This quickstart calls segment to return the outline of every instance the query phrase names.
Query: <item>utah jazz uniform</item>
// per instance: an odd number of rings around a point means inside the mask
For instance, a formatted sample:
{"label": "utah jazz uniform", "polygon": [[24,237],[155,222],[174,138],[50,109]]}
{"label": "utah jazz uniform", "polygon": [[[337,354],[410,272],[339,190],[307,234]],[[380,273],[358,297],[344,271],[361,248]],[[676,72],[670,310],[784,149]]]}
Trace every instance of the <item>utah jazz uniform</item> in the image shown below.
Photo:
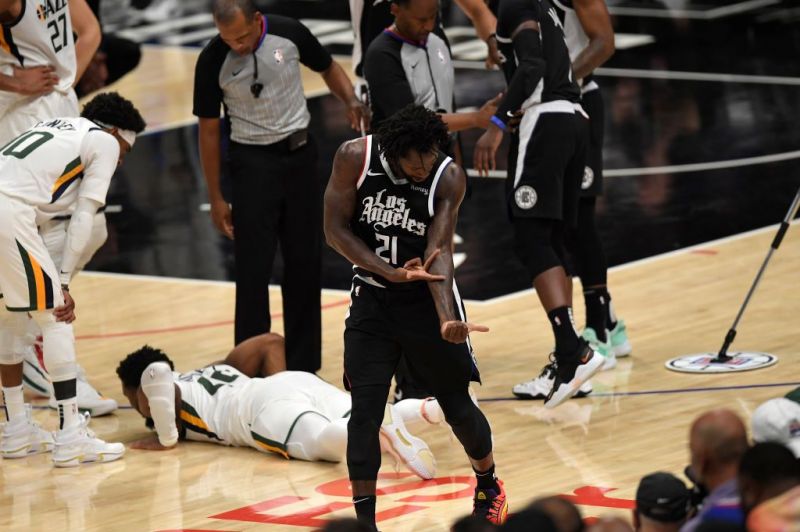
{"label": "utah jazz uniform", "polygon": [[351,408],[350,396],[312,374],[305,372],[285,371],[266,378],[251,379],[231,366],[222,364],[208,367],[183,374],[174,373],[175,382],[181,392],[180,417],[182,437],[189,440],[210,442],[230,446],[248,446],[261,451],[275,452],[288,458],[293,453],[289,441],[299,419],[306,415],[319,416],[329,421],[347,417]]}
{"label": "utah jazz uniform", "polygon": [[[345,323],[345,387],[383,385],[389,382],[402,353],[413,373],[434,393],[463,390],[471,377],[478,379],[469,341],[463,344],[454,344],[441,339],[439,318],[427,282],[392,283],[377,275],[355,267],[349,314]],[[354,234],[392,267],[402,267],[408,260],[424,256],[428,241],[428,232],[434,217],[435,195],[440,178],[452,160],[443,154],[439,155],[429,176],[420,183],[396,176],[380,153],[372,135],[362,139],[365,144],[365,164],[357,182],[357,202],[350,226]],[[465,320],[464,308],[454,282],[454,305],[458,319]]]}
{"label": "utah jazz uniform", "polygon": [[0,290],[4,296],[3,302],[10,310],[23,311],[51,309],[59,305],[62,300],[57,266],[45,247],[37,231],[37,221],[49,213],[70,210],[81,196],[104,205],[110,181],[118,164],[120,145],[114,137],[89,120],[82,118],[55,118],[40,123],[0,148]]}
{"label": "utah jazz uniform", "polygon": [[0,73],[13,76],[13,67],[53,66],[58,80],[53,92],[43,96],[27,96],[0,90],[0,145],[26,130],[38,121],[60,116],[79,116],[77,99],[73,90],[77,68],[75,45],[69,8],[67,0],[21,0],[22,7],[17,19],[0,26]]}
{"label": "utah jazz uniform", "polygon": [[[604,106],[601,90],[591,73],[583,79],[577,80],[581,87],[582,97],[582,106],[589,117],[589,139],[586,166],[581,186],[581,196],[597,196],[602,194],[603,170]],[[553,4],[563,25],[566,44],[572,61],[586,48],[590,39],[586,34],[574,10],[573,0],[553,0]]]}

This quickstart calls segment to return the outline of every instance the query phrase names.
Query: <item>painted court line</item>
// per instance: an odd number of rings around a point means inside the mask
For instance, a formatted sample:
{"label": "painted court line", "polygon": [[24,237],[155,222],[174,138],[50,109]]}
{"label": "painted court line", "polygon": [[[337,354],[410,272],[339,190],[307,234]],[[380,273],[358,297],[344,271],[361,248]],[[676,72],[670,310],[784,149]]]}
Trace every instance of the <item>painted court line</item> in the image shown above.
{"label": "painted court line", "polygon": [[[615,397],[634,396],[657,395],[710,392],[731,391],[750,389],[771,388],[789,386],[795,387],[800,386],[800,382],[784,382],[778,383],[740,385],[675,389],[648,390],[625,392],[594,392],[587,396],[587,400],[594,397]],[[496,398],[479,398],[479,403],[492,402],[503,402],[507,401],[520,402],[524,403],[530,401],[518,399],[514,397],[498,397]]]}
{"label": "painted court line", "polygon": [[[609,268],[608,272],[617,272],[663,260],[683,254],[691,254],[696,250],[714,247],[727,243],[743,239],[749,237],[777,230],[779,223],[737,234],[701,243],[630,262],[617,265]],[[481,306],[491,305],[499,302],[503,302],[513,300],[533,294],[535,294],[535,289],[529,288],[520,291],[511,293],[481,301],[466,300],[470,305]],[[789,225],[796,226],[800,225],[800,219],[796,219]]]}
{"label": "painted court line", "polygon": [[[659,395],[692,393],[732,391],[751,389],[774,388],[780,387],[800,386],[800,382],[785,382],[781,383],[773,383],[729,386],[711,387],[704,387],[680,389],[646,390],[642,391],[622,392],[595,392],[584,399],[596,398],[634,396]],[[514,397],[497,397],[495,398],[479,398],[480,403],[495,402],[517,402],[521,404],[532,403],[536,401],[524,400],[518,399]],[[49,406],[39,405],[34,405],[33,409],[47,410]],[[130,406],[122,405],[118,409],[133,409]]]}
{"label": "painted court line", "polygon": [[[147,329],[132,331],[124,331],[120,332],[82,335],[76,336],[76,340],[88,340],[114,338],[137,336],[152,334],[161,334],[173,332],[178,332],[231,325],[235,322],[232,320],[219,321],[161,328]],[[322,310],[343,306],[350,303],[350,298],[321,305]],[[271,314],[272,319],[282,318],[282,313]]]}

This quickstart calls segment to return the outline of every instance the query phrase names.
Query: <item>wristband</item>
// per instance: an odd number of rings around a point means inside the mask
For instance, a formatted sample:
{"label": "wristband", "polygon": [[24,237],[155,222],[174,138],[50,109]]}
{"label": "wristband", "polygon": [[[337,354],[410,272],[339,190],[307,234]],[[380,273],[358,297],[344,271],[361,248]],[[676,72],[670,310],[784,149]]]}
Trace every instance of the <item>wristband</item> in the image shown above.
{"label": "wristband", "polygon": [[502,130],[506,131],[507,127],[505,123],[500,119],[497,116],[493,115],[489,120]]}

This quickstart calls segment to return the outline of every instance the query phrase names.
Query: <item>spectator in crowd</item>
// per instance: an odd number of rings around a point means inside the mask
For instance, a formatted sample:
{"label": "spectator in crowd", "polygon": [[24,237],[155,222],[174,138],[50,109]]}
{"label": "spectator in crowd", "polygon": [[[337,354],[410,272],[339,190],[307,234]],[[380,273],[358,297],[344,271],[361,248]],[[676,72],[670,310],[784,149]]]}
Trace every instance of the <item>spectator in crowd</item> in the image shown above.
{"label": "spectator in crowd", "polygon": [[740,459],[748,447],[746,427],[740,417],[730,409],[717,409],[704,413],[694,421],[690,430],[690,440],[691,470],[697,481],[706,487],[709,493],[703,502],[700,511],[681,528],[681,532],[695,532],[700,523],[707,520],[720,520],[735,524],[743,524],[744,519],[740,504],[737,477]]}
{"label": "spectator in crowd", "polygon": [[530,507],[541,511],[550,517],[556,526],[558,532],[582,532],[585,528],[581,514],[578,508],[571,502],[563,498],[556,496],[549,496],[534,500]]}
{"label": "spectator in crowd", "polygon": [[745,453],[740,463],[738,479],[742,508],[747,518],[747,529],[759,532],[800,531],[800,462],[788,448],[777,442],[756,443]]}
{"label": "spectator in crowd", "polygon": [[690,491],[680,479],[669,473],[663,472],[656,472],[643,477],[639,484],[636,494],[636,507],[633,512],[633,522],[635,530],[643,532],[678,532],[687,519],[690,497]]}
{"label": "spectator in crowd", "polygon": [[754,411],[751,421],[754,442],[777,442],[787,447],[793,452],[795,457],[800,458],[800,404],[787,398],[777,398],[766,401]]}
{"label": "spectator in crowd", "polygon": [[517,513],[510,514],[506,522],[500,529],[503,532],[528,532],[532,531],[541,532],[559,532],[559,530],[551,517],[541,510],[530,506]]}

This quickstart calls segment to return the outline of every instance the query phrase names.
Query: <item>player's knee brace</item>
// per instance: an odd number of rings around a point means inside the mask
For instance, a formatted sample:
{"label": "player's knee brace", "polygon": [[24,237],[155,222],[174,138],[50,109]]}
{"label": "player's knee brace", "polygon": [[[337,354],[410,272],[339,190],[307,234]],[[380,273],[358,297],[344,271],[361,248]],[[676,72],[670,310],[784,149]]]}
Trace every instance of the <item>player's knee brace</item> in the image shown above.
{"label": "player's knee brace", "polygon": [[15,365],[23,362],[22,350],[26,322],[28,318],[25,313],[17,312],[11,312],[2,307],[0,310],[0,364],[5,365]]}
{"label": "player's knee brace", "polygon": [[492,450],[491,428],[482,411],[473,403],[466,390],[464,392],[442,395],[436,397],[444,413],[447,422],[471,459],[478,460],[485,458]]}
{"label": "player's knee brace", "polygon": [[388,390],[386,386],[364,386],[355,388],[351,391],[352,401],[352,409],[348,425],[347,461],[350,479],[355,480],[375,480],[380,464],[380,451],[379,432],[383,417]]}
{"label": "player's knee brace", "polygon": [[63,322],[57,322],[52,311],[31,313],[41,328],[43,340],[44,361],[53,382],[57,382],[75,379],[77,374],[74,333],[71,325]]}
{"label": "player's knee brace", "polygon": [[515,250],[530,274],[532,280],[540,274],[552,268],[563,265],[553,246],[554,231],[558,230],[558,223],[553,220],[534,218],[515,218],[514,222],[515,234]]}

